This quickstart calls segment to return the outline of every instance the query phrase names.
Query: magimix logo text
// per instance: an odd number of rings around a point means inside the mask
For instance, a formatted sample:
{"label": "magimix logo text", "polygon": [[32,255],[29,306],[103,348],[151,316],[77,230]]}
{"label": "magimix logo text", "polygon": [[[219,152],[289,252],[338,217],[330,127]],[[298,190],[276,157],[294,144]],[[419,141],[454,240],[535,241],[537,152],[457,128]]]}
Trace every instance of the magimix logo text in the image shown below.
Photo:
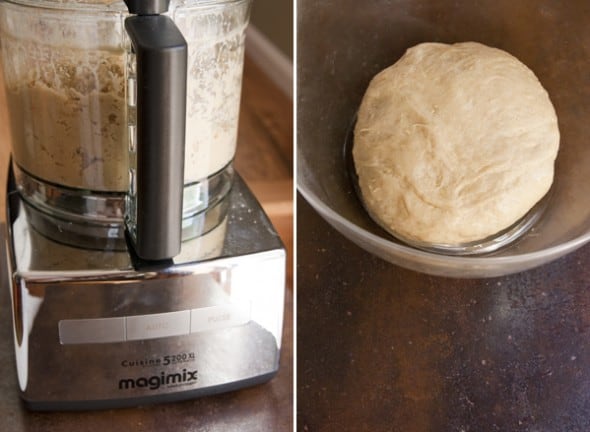
{"label": "magimix logo text", "polygon": [[191,383],[197,381],[197,370],[189,371],[183,368],[182,372],[174,373],[169,373],[161,372],[160,375],[155,375],[147,377],[129,378],[124,378],[119,381],[119,390],[126,390],[140,388],[146,388],[152,390],[156,390],[164,386],[172,386]]}

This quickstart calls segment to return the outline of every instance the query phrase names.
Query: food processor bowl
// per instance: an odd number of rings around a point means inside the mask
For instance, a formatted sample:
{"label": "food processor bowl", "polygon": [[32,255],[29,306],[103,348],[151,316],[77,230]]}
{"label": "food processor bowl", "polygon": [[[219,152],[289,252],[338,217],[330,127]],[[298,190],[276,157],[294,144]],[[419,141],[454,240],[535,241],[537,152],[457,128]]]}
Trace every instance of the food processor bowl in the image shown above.
{"label": "food processor bowl", "polygon": [[[171,183],[172,175],[164,175],[164,182],[152,172],[142,177],[138,169],[138,147],[148,149],[148,145],[139,144],[140,93],[137,89],[137,56],[124,22],[132,15],[123,0],[0,0],[1,67],[3,72],[11,130],[10,146],[17,188],[29,206],[34,227],[48,237],[75,246],[101,249],[113,246],[123,251],[126,247],[124,220],[134,233],[134,214],[173,214],[169,211],[182,200],[181,230],[184,241],[206,234],[211,226],[221,224],[227,212],[227,202],[234,180],[233,160],[236,152],[246,29],[249,19],[251,0],[171,0],[166,12],[187,44],[186,76],[175,81],[187,85],[176,100],[186,101],[185,120],[180,123],[169,107],[153,117],[160,119],[166,114],[177,123],[153,128],[179,137],[184,150],[178,157],[153,157],[158,161],[171,164],[181,176],[181,187],[169,187],[173,191],[180,190],[181,198],[159,188]],[[136,211],[133,203],[137,195],[155,196],[155,211]],[[137,193],[138,185],[148,184],[140,178],[154,179],[147,193]],[[166,152],[173,145],[151,146]],[[167,91],[154,91],[150,94],[165,95],[172,100]],[[171,83],[173,79],[160,79],[156,82]],[[159,107],[165,104],[145,103],[151,107]],[[149,230],[151,239],[159,230]]]}
{"label": "food processor bowl", "polygon": [[[390,262],[419,272],[452,277],[493,277],[526,270],[558,258],[590,241],[590,196],[585,185],[590,176],[590,146],[587,142],[587,119],[590,115],[590,33],[586,24],[590,19],[590,5],[582,0],[563,3],[551,1],[524,0],[519,2],[488,0],[476,3],[468,1],[374,0],[363,3],[362,9],[352,0],[319,3],[308,0],[298,0],[298,122],[297,179],[299,192],[331,225],[362,248]],[[396,239],[382,229],[369,217],[356,193],[344,153],[347,136],[365,90],[374,75],[397,61],[408,48],[422,42],[454,42],[475,41],[507,51],[531,68],[548,92],[557,113],[561,137],[553,187],[542,215],[526,233],[510,244],[492,253],[473,256],[453,256],[416,249]]]}

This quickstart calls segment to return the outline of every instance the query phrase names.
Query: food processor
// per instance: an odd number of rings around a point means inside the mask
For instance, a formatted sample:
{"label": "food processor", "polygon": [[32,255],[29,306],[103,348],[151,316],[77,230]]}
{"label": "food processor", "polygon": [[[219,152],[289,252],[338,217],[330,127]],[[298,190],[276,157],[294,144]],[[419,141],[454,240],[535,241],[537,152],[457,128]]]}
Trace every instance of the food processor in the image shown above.
{"label": "food processor", "polygon": [[33,410],[99,409],[187,399],[267,382],[277,372],[281,345],[286,258],[283,245],[262,208],[232,166],[236,146],[246,28],[251,0],[9,0],[0,2],[0,28],[3,68],[10,123],[12,161],[7,186],[6,240],[18,381],[22,399]]}

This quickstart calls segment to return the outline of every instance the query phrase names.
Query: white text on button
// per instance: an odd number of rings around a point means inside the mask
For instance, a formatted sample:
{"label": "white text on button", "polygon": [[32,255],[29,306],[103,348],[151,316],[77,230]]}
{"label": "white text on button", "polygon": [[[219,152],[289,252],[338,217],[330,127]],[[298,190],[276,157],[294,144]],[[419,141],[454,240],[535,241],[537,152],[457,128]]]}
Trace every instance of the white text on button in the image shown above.
{"label": "white text on button", "polygon": [[172,336],[185,335],[189,333],[190,321],[190,311],[175,312],[159,314],[132,316],[126,318],[127,340],[138,340],[158,338]]}
{"label": "white text on button", "polygon": [[201,332],[206,331],[236,326],[245,324],[250,321],[250,302],[243,302],[224,305],[208,307],[191,310],[191,333]]}

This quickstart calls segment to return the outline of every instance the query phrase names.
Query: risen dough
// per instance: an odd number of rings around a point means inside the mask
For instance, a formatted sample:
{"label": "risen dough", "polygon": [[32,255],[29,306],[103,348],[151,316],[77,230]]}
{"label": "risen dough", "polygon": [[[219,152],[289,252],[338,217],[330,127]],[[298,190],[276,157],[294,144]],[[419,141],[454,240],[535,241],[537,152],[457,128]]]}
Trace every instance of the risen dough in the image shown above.
{"label": "risen dough", "polygon": [[424,43],[409,49],[399,61],[374,77],[362,101],[354,133],[353,157],[365,206],[373,218],[388,231],[403,238],[430,243],[456,244],[480,240],[507,228],[524,215],[549,189],[553,180],[554,164],[559,144],[559,133],[556,115],[548,95],[532,71],[508,53],[473,42],[450,45],[435,43]]}

